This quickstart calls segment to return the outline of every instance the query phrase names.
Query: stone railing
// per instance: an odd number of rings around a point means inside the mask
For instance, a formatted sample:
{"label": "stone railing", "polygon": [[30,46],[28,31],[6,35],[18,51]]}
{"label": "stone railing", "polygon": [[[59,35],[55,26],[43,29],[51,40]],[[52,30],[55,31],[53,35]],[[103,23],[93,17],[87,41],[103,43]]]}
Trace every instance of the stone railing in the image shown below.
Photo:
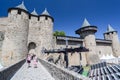
{"label": "stone railing", "polygon": [[0,80],[10,80],[12,76],[16,73],[19,68],[24,64],[25,60],[26,59],[22,60],[8,67],[6,67],[0,70]]}
{"label": "stone railing", "polygon": [[42,64],[48,71],[55,79],[56,80],[92,80],[88,78],[76,73],[72,71],[70,71],[64,68],[57,66],[54,64],[47,61],[43,60],[40,59],[40,61]]}

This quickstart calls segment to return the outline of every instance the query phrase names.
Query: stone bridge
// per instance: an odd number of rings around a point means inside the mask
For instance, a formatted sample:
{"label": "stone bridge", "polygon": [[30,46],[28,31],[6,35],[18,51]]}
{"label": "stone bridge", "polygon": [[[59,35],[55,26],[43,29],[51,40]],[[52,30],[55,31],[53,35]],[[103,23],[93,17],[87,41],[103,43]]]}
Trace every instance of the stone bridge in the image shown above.
{"label": "stone bridge", "polygon": [[30,68],[27,67],[27,64],[25,60],[22,60],[13,65],[10,66],[2,69],[0,71],[0,80],[90,80],[90,79],[76,73],[60,67],[55,65],[55,64],[48,62],[44,60],[39,59],[38,66],[38,68],[34,68],[33,64],[32,63]]}

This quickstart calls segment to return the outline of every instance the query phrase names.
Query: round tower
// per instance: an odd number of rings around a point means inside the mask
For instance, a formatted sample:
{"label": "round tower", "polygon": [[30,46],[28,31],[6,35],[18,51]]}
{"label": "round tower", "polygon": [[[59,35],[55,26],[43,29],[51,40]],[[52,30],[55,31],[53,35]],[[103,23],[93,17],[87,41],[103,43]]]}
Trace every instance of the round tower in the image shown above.
{"label": "round tower", "polygon": [[28,32],[29,22],[28,18],[29,18],[27,10],[24,5],[24,2],[21,2],[23,3],[14,8],[10,8],[8,11],[9,16],[8,14],[9,21],[8,25],[6,29],[5,35],[5,39],[3,43],[2,50],[2,64],[5,66],[11,65],[12,64],[24,58],[25,58],[25,57],[27,53],[27,46]]}
{"label": "round tower", "polygon": [[104,33],[104,36],[105,40],[111,40],[112,41],[112,45],[113,55],[117,57],[120,56],[120,44],[118,36],[117,31],[112,28],[111,25],[108,25],[107,32]]}
{"label": "round tower", "polygon": [[41,28],[41,49],[45,48],[46,49],[52,49],[53,47],[53,43],[54,45],[53,40],[53,24],[54,20],[53,17],[51,17],[46,8],[39,17],[40,24]]}
{"label": "round tower", "polygon": [[[39,17],[35,9],[34,9],[29,16],[30,20],[29,18],[29,29],[28,42],[28,49],[29,53],[36,54],[38,57],[40,53],[40,47],[41,49],[40,45],[41,47],[41,28],[39,20]],[[34,52],[31,52],[31,49],[33,51],[34,49]]]}
{"label": "round tower", "polygon": [[96,53],[96,45],[95,34],[97,31],[97,27],[95,26],[91,26],[87,20],[88,19],[85,19],[81,28],[77,30],[76,29],[76,34],[79,34],[81,38],[85,39],[84,40],[83,43],[85,47],[89,49],[89,52],[86,52],[86,56],[87,64],[94,64],[98,62],[99,60],[99,58],[97,54]]}

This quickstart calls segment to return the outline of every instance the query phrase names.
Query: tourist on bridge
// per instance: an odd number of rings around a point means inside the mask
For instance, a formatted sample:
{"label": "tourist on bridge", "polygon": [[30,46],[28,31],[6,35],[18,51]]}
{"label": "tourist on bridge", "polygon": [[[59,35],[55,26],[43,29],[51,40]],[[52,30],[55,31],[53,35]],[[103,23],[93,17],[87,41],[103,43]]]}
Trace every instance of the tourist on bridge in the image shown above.
{"label": "tourist on bridge", "polygon": [[27,54],[27,56],[26,60],[28,64],[28,68],[32,66],[30,66],[31,60],[31,55],[29,54]]}
{"label": "tourist on bridge", "polygon": [[37,68],[38,59],[36,55],[35,54],[33,60],[34,68]]}

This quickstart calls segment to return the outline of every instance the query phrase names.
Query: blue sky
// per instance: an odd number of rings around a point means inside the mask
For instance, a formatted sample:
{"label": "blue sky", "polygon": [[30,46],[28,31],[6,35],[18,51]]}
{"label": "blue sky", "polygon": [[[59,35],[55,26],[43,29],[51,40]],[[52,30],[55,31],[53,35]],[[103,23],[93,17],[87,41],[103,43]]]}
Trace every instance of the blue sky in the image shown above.
{"label": "blue sky", "polygon": [[97,30],[96,37],[99,38],[103,38],[103,34],[107,29],[107,25],[110,24],[114,29],[118,31],[119,36],[120,38],[120,0],[0,0],[0,17],[5,17],[7,16],[7,12],[8,8],[17,6],[17,5],[21,4],[22,1],[24,1],[25,5],[29,12],[32,12],[35,7],[38,14],[41,14],[44,10],[46,7],[47,9],[50,14],[54,19],[55,20],[54,25],[54,30],[64,31],[68,36],[78,36],[74,31],[81,27],[81,26],[83,22],[84,18],[88,18],[87,19],[91,25],[94,25],[98,27],[98,32]]}

